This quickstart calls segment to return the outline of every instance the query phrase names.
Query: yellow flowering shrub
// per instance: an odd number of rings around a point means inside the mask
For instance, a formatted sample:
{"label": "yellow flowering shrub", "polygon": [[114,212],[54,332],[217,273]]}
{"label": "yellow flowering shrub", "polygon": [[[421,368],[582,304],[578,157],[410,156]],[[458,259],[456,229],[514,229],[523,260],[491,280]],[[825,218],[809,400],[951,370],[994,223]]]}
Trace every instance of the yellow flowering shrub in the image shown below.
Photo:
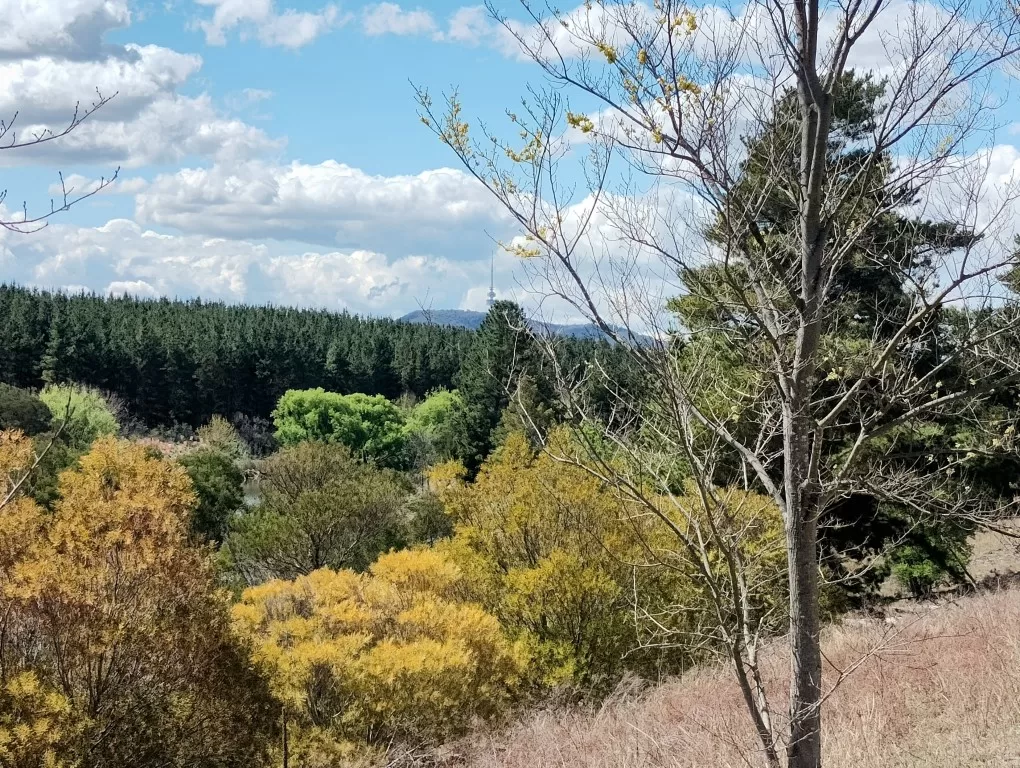
{"label": "yellow flowering shrub", "polygon": [[[549,453],[535,453],[522,433],[512,434],[482,467],[474,483],[466,481],[463,467],[453,462],[436,467],[429,478],[455,524],[455,537],[436,546],[464,571],[471,596],[495,614],[507,630],[539,641],[533,650],[549,683],[564,679],[606,688],[627,670],[652,676],[688,661],[704,641],[702,624],[713,619],[714,608],[704,581],[672,532],[657,518],[581,468],[552,458],[574,453],[569,433],[563,429],[551,432]],[[732,535],[728,545],[740,550],[757,585],[782,574],[782,543],[780,519],[775,506],[765,497],[732,489],[718,489],[721,508],[714,516],[725,522],[721,535]],[[694,494],[682,495],[656,500],[667,517],[696,522],[704,515]],[[724,569],[722,558],[709,552],[713,568]]]}
{"label": "yellow flowering shrub", "polygon": [[58,691],[44,687],[33,672],[23,672],[11,676],[0,690],[0,764],[6,768],[70,768],[75,764],[66,759],[71,743],[81,730],[81,723],[75,720],[68,699]]}
{"label": "yellow flowering shrub", "polygon": [[31,456],[31,446],[22,435],[0,433],[0,476],[8,487],[0,505],[0,728],[0,766],[145,765],[247,766],[261,763],[266,739],[273,736],[277,712],[266,682],[252,667],[245,650],[231,635],[226,603],[217,594],[208,552],[190,544],[188,524],[195,499],[183,467],[151,457],[143,446],[102,437],[73,469],[61,474],[58,499],[51,514],[14,490],[10,478],[19,476]]}
{"label": "yellow flowering shrub", "polygon": [[[345,744],[382,745],[395,741],[417,744],[437,742],[463,732],[474,719],[490,719],[502,715],[527,687],[529,658],[523,641],[512,642],[493,615],[465,599],[464,573],[437,550],[419,549],[384,554],[366,573],[322,569],[291,581],[273,581],[246,590],[233,610],[235,628],[255,644],[256,658],[270,669],[276,694],[285,704],[296,750],[310,755],[297,765],[314,765],[312,754],[322,754],[325,742],[342,751]],[[308,741],[320,742],[320,748],[310,749]]]}

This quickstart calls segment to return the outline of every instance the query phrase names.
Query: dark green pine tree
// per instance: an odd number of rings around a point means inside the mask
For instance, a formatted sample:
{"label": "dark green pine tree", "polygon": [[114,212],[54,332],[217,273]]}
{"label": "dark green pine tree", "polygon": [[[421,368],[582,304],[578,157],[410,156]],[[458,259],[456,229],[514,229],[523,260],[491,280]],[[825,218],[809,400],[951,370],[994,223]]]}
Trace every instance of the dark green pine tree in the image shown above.
{"label": "dark green pine tree", "polygon": [[[918,189],[895,183],[894,158],[886,156],[874,164],[869,144],[886,86],[872,76],[851,72],[844,74],[834,102],[833,127],[826,157],[830,177],[849,190],[842,209],[833,216],[834,239],[857,243],[837,272],[823,327],[825,342],[834,351],[815,374],[821,388],[819,401],[848,383],[839,351],[870,340],[888,338],[901,327],[911,307],[911,279],[926,270],[935,254],[945,255],[973,243],[975,235],[955,222],[922,220],[911,215],[910,207],[918,199]],[[714,328],[742,323],[740,294],[747,290],[742,278],[753,270],[760,276],[781,272],[784,261],[792,265],[800,258],[794,234],[798,225],[800,116],[796,93],[791,90],[780,100],[765,131],[747,140],[747,159],[727,204],[707,237],[733,251],[735,257],[727,267],[714,266],[686,272],[683,277],[691,287],[689,295],[670,303],[687,329],[697,332],[693,344],[710,345]],[[846,563],[864,561],[894,545],[898,543],[915,565],[920,559],[955,578],[961,573],[951,566],[966,542],[967,529],[949,521],[920,524],[912,512],[864,494],[852,494],[825,511],[820,543],[824,563],[849,585],[864,592],[876,586],[882,570],[868,569],[860,581],[847,576]],[[944,423],[919,425],[895,434],[896,451],[883,457],[907,469],[917,466],[918,456],[950,452],[955,426]],[[917,346],[909,363],[920,377],[935,363],[938,351]],[[722,368],[745,359],[743,351],[729,349],[718,358]],[[927,338],[948,319],[943,315],[930,326],[915,329],[913,339]],[[733,481],[737,462],[721,465],[719,483]],[[746,417],[738,428],[755,435],[763,428]],[[860,232],[861,211],[877,213],[867,230]],[[853,424],[845,426],[847,444],[854,439]],[[942,373],[946,380],[965,372],[946,370]],[[783,295],[781,279],[776,281],[776,295]],[[899,415],[892,407],[889,418]]]}
{"label": "dark green pine tree", "polygon": [[163,343],[162,371],[164,388],[163,396],[168,410],[168,420],[172,423],[193,423],[193,416],[198,403],[195,397],[195,369],[196,361],[191,350],[188,337],[178,329],[168,328],[165,332]]}
{"label": "dark green pine tree", "polygon": [[168,419],[165,395],[163,388],[163,372],[165,364],[164,350],[156,333],[150,324],[140,321],[133,330],[132,337],[128,340],[132,374],[127,383],[126,394],[130,409],[135,413],[146,414],[150,422],[165,423]]}
{"label": "dark green pine tree", "polygon": [[350,388],[351,376],[349,354],[340,337],[334,337],[327,348],[325,363],[326,379],[323,387],[330,391],[348,394],[354,391]]}
{"label": "dark green pine tree", "polygon": [[[876,129],[876,119],[886,86],[871,74],[859,75],[850,70],[843,75],[833,108],[833,126],[826,156],[829,176],[850,190],[832,219],[834,229],[843,231],[831,239],[857,243],[852,253],[842,262],[831,296],[827,330],[838,325],[840,334],[870,338],[876,332],[885,337],[898,330],[909,307],[908,289],[911,276],[930,265],[934,254],[946,254],[972,243],[975,235],[958,223],[925,220],[910,216],[909,207],[917,201],[918,189],[894,182],[894,159],[887,154],[875,163],[868,141]],[[774,262],[794,264],[800,259],[794,234],[798,225],[800,116],[797,92],[790,88],[777,104],[773,116],[762,132],[745,140],[747,155],[740,177],[707,237],[734,252],[732,262],[725,269],[714,266],[689,270],[682,276],[692,285],[691,296],[672,303],[689,328],[707,327],[719,322],[739,322],[739,308],[733,317],[719,317],[720,307],[740,307],[733,297],[741,270],[756,270],[759,275],[784,272]],[[878,212],[866,231],[859,232],[861,211]],[[706,301],[693,297],[705,294],[722,300]]]}
{"label": "dark green pine tree", "polygon": [[461,366],[457,381],[457,387],[464,404],[461,419],[458,453],[471,473],[477,469],[494,447],[495,432],[503,414],[523,381],[529,380],[529,399],[536,403],[547,403],[552,400],[547,379],[542,372],[542,356],[521,307],[511,301],[497,301],[492,306],[479,328]]}
{"label": "dark green pine tree", "polygon": [[41,366],[40,349],[45,351],[51,305],[49,301],[37,300],[34,295],[18,291],[0,291],[0,316],[4,319],[0,326],[0,380],[19,387],[35,388],[41,385]]}
{"label": "dark green pine tree", "polygon": [[48,338],[41,361],[41,376],[44,382],[51,384],[63,383],[70,380],[72,371],[70,362],[74,354],[73,332],[69,325],[67,303],[62,302],[55,304],[50,323]]}

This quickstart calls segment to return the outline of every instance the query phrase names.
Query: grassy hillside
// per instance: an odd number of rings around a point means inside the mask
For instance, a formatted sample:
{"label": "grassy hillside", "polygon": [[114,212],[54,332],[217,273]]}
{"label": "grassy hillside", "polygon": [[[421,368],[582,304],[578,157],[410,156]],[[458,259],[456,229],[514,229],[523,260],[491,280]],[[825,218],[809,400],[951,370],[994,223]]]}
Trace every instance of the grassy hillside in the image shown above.
{"label": "grassy hillside", "polygon": [[[825,709],[824,736],[828,765],[834,768],[961,768],[965,766],[1005,768],[1020,764],[1020,589],[1016,588],[930,605],[905,605],[884,618],[853,618],[827,629],[823,638],[828,689],[838,681],[841,671],[850,675],[833,691]],[[739,694],[727,667],[697,669],[681,680],[668,682],[642,695],[621,694],[596,710],[545,711],[531,716],[504,735],[479,735],[449,751],[442,764],[467,768],[722,768],[761,765]],[[780,646],[771,648],[766,668],[772,681],[775,710],[783,710],[785,658]]]}

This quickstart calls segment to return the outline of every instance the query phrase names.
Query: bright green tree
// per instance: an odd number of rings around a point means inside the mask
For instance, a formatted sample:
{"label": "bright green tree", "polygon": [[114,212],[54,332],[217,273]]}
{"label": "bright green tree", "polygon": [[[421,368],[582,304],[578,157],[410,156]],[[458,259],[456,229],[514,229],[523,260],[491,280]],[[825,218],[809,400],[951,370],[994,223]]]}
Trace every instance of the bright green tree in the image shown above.
{"label": "bright green tree", "polygon": [[464,424],[463,415],[464,404],[458,392],[441,389],[431,393],[411,409],[407,419],[405,428],[408,436],[411,463],[420,466],[427,466],[436,462],[456,458]]}
{"label": "bright green tree", "polygon": [[403,414],[396,405],[381,395],[371,396],[359,393],[343,395],[318,388],[309,390],[290,390],[281,397],[273,414],[277,440],[286,446],[310,440],[344,444],[359,456],[374,460],[385,466],[398,467],[403,463],[406,443]]}
{"label": "bright green tree", "polygon": [[104,397],[96,390],[76,385],[66,384],[52,384],[44,387],[39,396],[53,414],[54,423],[58,425],[63,424],[63,434],[71,447],[78,450],[85,450],[99,437],[116,434],[120,428],[118,421]]}

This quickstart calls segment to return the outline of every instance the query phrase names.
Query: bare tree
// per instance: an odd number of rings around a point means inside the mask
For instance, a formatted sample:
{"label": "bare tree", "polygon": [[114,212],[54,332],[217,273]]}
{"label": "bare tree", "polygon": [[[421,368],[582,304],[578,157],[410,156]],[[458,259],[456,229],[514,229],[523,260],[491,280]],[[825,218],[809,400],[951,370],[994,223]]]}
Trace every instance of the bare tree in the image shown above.
{"label": "bare tree", "polygon": [[[537,289],[577,309],[629,351],[651,385],[641,405],[607,375],[600,381],[619,406],[596,414],[573,385],[563,391],[585,451],[561,458],[583,465],[646,507],[674,532],[679,551],[697,563],[718,609],[715,636],[730,657],[768,764],[815,768],[822,763],[819,526],[827,511],[862,494],[929,515],[959,515],[981,520],[1010,511],[1012,503],[977,498],[951,479],[969,447],[949,445],[920,456],[901,449],[928,424],[948,419],[975,420],[980,403],[1017,376],[1017,362],[1004,350],[1017,331],[1017,310],[999,279],[1016,265],[1016,252],[1001,228],[1015,196],[1012,186],[990,187],[983,148],[994,136],[997,85],[1020,48],[1020,21],[1005,4],[950,0],[898,3],[891,0],[757,0],[734,13],[692,9],[676,1],[589,0],[569,15],[521,0],[530,22],[512,20],[490,5],[493,16],[548,79],[508,118],[522,141],[467,122],[456,93],[440,109],[424,89],[418,91],[422,119],[511,213],[523,233],[506,247],[529,262]],[[720,488],[721,481],[763,491],[778,505],[784,524],[791,673],[787,724],[781,729],[758,673],[756,649],[772,617],[762,611],[739,548],[739,523]],[[836,109],[854,70],[877,70],[874,114],[849,133]],[[843,294],[848,269],[876,270],[893,276],[898,292],[848,314]],[[699,510],[673,500],[679,476],[696,485]],[[875,233],[906,210],[916,218],[895,220],[899,252]]]}
{"label": "bare tree", "polygon": [[[28,135],[19,135],[16,125],[20,114],[16,113],[8,120],[0,120],[0,151],[13,151],[26,149],[62,139],[74,131],[117,95],[105,96],[97,90],[95,100],[85,108],[77,104],[68,123],[58,128],[42,127],[28,130]],[[116,181],[119,171],[118,167],[109,178],[104,176],[83,191],[67,186],[62,173],[58,173],[60,180],[61,192],[58,199],[51,199],[48,211],[30,213],[27,204],[23,202],[20,209],[20,217],[0,216],[0,227],[19,234],[32,233],[46,226],[48,219],[60,212],[67,211],[73,205],[98,193]],[[0,206],[7,201],[8,190],[4,189],[0,191]]]}

